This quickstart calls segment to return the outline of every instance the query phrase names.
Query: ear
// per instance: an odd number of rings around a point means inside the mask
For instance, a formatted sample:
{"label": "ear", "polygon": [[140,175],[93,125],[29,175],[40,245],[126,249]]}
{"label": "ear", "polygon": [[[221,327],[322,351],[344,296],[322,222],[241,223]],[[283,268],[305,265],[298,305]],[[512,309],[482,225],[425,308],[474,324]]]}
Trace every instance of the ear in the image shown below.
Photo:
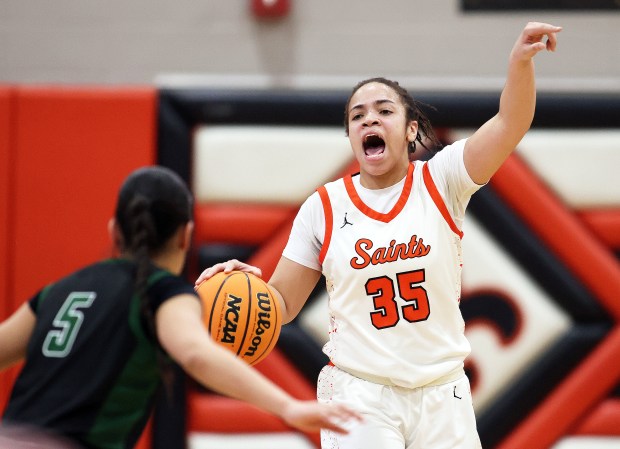
{"label": "ear", "polygon": [[123,240],[121,231],[117,221],[116,221],[114,217],[108,221],[108,234],[111,242],[112,242],[114,249],[117,253],[121,253],[123,246]]}
{"label": "ear", "polygon": [[185,251],[189,250],[190,245],[191,245],[194,227],[194,222],[190,221],[184,226],[179,234],[179,247]]}
{"label": "ear", "polygon": [[414,142],[417,136],[418,128],[418,122],[414,120],[408,124],[406,132],[408,142]]}

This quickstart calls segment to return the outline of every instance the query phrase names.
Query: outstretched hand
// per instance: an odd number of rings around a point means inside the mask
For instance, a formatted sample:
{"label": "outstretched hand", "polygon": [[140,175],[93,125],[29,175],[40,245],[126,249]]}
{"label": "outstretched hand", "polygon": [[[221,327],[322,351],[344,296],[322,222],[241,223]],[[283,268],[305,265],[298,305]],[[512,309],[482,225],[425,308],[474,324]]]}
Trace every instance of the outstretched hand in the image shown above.
{"label": "outstretched hand", "polygon": [[516,42],[512,50],[511,56],[517,60],[525,61],[529,60],[542,50],[555,51],[557,44],[557,38],[556,34],[562,30],[562,27],[556,26],[549,24],[537,22],[529,22],[525,27]]}
{"label": "outstretched hand", "polygon": [[315,432],[321,429],[325,429],[341,433],[348,433],[351,428],[357,423],[363,421],[360,414],[340,404],[321,404],[314,401],[303,401],[295,400],[284,411],[282,417],[287,424],[305,432]]}
{"label": "outstretched hand", "polygon": [[248,272],[262,278],[262,271],[258,268],[239,261],[235,259],[216,264],[204,270],[199,276],[195,282],[195,289],[204,281],[212,277],[219,272],[229,273],[233,271],[239,271]]}

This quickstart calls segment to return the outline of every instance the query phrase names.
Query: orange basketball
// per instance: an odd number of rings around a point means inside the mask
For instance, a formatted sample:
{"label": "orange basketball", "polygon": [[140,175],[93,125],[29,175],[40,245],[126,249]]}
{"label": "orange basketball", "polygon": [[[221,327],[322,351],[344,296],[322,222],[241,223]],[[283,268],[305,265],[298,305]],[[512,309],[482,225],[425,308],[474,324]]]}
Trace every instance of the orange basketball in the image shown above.
{"label": "orange basketball", "polygon": [[226,347],[249,364],[254,365],[266,357],[275,346],[279,336],[282,324],[282,316],[280,304],[266,282],[252,274],[239,271],[235,271],[228,273],[220,272],[198,286],[197,291],[203,303],[203,320],[213,339],[222,346]]}

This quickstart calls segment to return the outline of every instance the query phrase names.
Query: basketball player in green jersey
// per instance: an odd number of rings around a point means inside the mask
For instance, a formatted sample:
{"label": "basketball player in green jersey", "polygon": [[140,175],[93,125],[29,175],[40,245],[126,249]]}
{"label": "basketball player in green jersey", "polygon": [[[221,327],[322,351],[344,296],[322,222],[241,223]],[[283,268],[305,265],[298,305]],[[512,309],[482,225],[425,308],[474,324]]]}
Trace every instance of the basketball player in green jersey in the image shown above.
{"label": "basketball player in green jersey", "polygon": [[180,277],[192,234],[192,196],[183,181],[171,171],[161,167],[145,167],[133,172],[125,181],[119,193],[115,216],[110,223],[110,232],[122,256],[90,265],[44,288],[0,325],[0,370],[25,358],[24,366],[16,381],[0,426],[0,447],[15,449],[21,447],[72,447],[129,449],[135,445],[148,419],[156,393],[169,371],[169,358],[173,359],[191,376],[208,388],[249,402],[280,417],[288,424],[302,430],[318,431],[321,427],[344,432],[341,423],[357,416],[346,407],[321,405],[313,401],[297,401],[227,350],[215,344],[208,335],[201,318],[201,303],[192,286]]}

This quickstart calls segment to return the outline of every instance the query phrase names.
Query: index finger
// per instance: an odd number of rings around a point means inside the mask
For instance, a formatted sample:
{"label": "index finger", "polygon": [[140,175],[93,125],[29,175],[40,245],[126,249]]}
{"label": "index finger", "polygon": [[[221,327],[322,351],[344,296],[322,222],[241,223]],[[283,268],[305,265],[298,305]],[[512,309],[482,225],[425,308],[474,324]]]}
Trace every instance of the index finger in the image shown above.
{"label": "index finger", "polygon": [[212,277],[217,273],[221,271],[224,271],[225,267],[225,263],[219,263],[204,270],[195,281],[195,287],[197,287],[203,282]]}
{"label": "index finger", "polygon": [[546,47],[548,51],[555,51],[557,44],[557,39],[556,32],[551,32],[553,33],[548,33],[547,36],[548,38],[546,43]]}

